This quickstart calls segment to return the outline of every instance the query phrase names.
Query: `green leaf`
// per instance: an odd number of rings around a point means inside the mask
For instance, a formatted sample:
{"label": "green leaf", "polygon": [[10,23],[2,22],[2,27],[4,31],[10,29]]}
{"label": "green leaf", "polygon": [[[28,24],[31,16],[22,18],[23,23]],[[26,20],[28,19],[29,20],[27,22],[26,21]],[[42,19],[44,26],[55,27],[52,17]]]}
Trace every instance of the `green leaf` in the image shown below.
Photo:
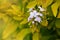
{"label": "green leaf", "polygon": [[53,30],[51,31],[47,30],[47,28],[45,27],[41,27],[40,32],[42,36],[49,36],[50,34]]}
{"label": "green leaf", "polygon": [[42,36],[42,40],[49,40],[50,36]]}
{"label": "green leaf", "polygon": [[36,6],[37,2],[35,1],[31,1],[33,2],[29,2],[27,6],[27,8],[34,8]]}
{"label": "green leaf", "polygon": [[0,9],[4,9],[9,7],[10,5],[11,7],[11,3],[7,0],[2,0],[0,4]]}
{"label": "green leaf", "polygon": [[13,16],[13,19],[19,21],[23,20],[23,17],[17,16]]}
{"label": "green leaf", "polygon": [[5,22],[3,23],[7,23],[12,19],[5,14],[4,13],[0,13],[0,19],[1,19]]}
{"label": "green leaf", "polygon": [[24,37],[24,40],[32,40],[32,33],[29,34]]}
{"label": "green leaf", "polygon": [[57,18],[60,18],[60,7],[59,10]]}
{"label": "green leaf", "polygon": [[60,35],[60,28],[58,28],[57,31],[58,35]]}
{"label": "green leaf", "polygon": [[47,20],[43,20],[41,23],[41,25],[46,26],[48,25],[48,21]]}
{"label": "green leaf", "polygon": [[16,24],[18,23],[14,23],[17,21],[8,23],[7,24],[2,34],[2,38],[5,39],[10,35],[12,34],[10,33],[12,33],[16,30],[18,25]]}
{"label": "green leaf", "polygon": [[51,7],[52,9],[53,15],[56,17],[58,10],[59,4],[60,6],[59,2],[55,2]]}
{"label": "green leaf", "polygon": [[60,18],[60,11],[57,17],[58,18]]}
{"label": "green leaf", "polygon": [[23,40],[26,35],[30,33],[31,33],[31,29],[29,28],[27,28],[22,30],[17,34],[16,39],[19,40]]}
{"label": "green leaf", "polygon": [[2,40],[2,33],[4,29],[6,26],[6,25],[3,20],[0,19],[0,40]]}
{"label": "green leaf", "polygon": [[57,19],[55,24],[56,26],[56,28],[60,28],[60,19]]}
{"label": "green leaf", "polygon": [[41,0],[42,7],[46,8],[47,7],[54,1],[52,0]]}
{"label": "green leaf", "polygon": [[29,21],[27,19],[23,19],[23,21],[19,23],[21,24],[25,24]]}
{"label": "green leaf", "polygon": [[20,2],[18,2],[20,6],[21,11],[22,11],[23,5],[22,0],[17,0]]}
{"label": "green leaf", "polygon": [[32,40],[40,40],[40,36],[39,33],[34,33],[32,38],[34,39]]}
{"label": "green leaf", "polygon": [[47,8],[48,14],[48,16],[53,16],[53,13],[51,9],[51,8],[50,4]]}
{"label": "green leaf", "polygon": [[6,40],[16,40],[16,38],[17,32],[15,32],[17,31],[13,32],[10,36],[5,39]]}

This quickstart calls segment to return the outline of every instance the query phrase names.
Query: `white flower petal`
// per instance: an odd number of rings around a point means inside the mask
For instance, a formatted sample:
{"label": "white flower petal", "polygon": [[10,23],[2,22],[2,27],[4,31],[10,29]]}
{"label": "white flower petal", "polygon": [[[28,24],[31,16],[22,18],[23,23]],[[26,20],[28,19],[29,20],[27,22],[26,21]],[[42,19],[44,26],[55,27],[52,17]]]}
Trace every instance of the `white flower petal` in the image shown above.
{"label": "white flower petal", "polygon": [[45,9],[39,6],[37,7],[41,10],[39,11],[45,11]]}
{"label": "white flower petal", "polygon": [[39,11],[36,15],[40,15]]}
{"label": "white flower petal", "polygon": [[29,18],[33,18],[33,15],[30,15]]}
{"label": "white flower petal", "polygon": [[43,14],[38,12],[36,15],[39,16],[37,15],[42,16],[43,16]]}
{"label": "white flower petal", "polygon": [[44,8],[40,8],[40,11],[45,11],[45,9]]}
{"label": "white flower petal", "polygon": [[34,13],[34,17],[38,16],[37,15],[36,16],[37,12],[35,9],[33,12]]}
{"label": "white flower petal", "polygon": [[43,16],[42,12],[41,14],[40,12],[40,16]]}
{"label": "white flower petal", "polygon": [[36,21],[40,23],[41,22],[41,18],[40,17],[36,17],[34,21]]}
{"label": "white flower petal", "polygon": [[34,12],[30,12],[30,16],[36,17],[37,11],[35,10],[32,11]]}
{"label": "white flower petal", "polygon": [[33,18],[34,17],[34,13],[32,12],[30,12],[30,16],[28,17]]}
{"label": "white flower petal", "polygon": [[35,10],[33,10],[33,13],[37,13],[37,11]]}
{"label": "white flower petal", "polygon": [[31,19],[32,18],[28,18],[28,23]]}
{"label": "white flower petal", "polygon": [[30,8],[28,12],[31,12],[33,9],[34,8]]}
{"label": "white flower petal", "polygon": [[38,8],[41,8],[39,5]]}
{"label": "white flower petal", "polygon": [[38,13],[34,13],[34,17],[38,17],[37,16],[36,14]]}
{"label": "white flower petal", "polygon": [[32,13],[34,12],[30,12],[30,15],[34,14]]}

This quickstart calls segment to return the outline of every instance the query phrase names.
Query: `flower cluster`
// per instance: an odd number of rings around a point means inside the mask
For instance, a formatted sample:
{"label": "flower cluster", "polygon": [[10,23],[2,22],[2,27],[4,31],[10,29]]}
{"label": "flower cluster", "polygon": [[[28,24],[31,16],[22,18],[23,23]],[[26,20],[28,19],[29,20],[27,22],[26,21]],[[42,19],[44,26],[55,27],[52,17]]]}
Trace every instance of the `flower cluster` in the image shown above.
{"label": "flower cluster", "polygon": [[[33,10],[33,8],[31,8],[29,9],[30,15],[28,18],[28,22],[32,20],[32,23],[35,23],[35,21],[40,23],[42,20],[40,16],[43,16],[43,14],[39,12],[36,11],[38,10]],[[37,7],[41,10],[39,11],[45,11],[45,9],[39,6]],[[34,19],[34,20],[31,19],[35,18]]]}

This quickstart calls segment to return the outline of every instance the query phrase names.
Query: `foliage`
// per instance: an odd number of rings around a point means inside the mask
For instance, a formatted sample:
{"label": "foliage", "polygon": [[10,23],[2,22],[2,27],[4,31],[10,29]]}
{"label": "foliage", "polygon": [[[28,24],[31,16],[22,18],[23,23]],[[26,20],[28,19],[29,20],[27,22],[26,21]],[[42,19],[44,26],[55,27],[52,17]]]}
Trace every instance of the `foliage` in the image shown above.
{"label": "foliage", "polygon": [[[0,0],[0,40],[60,40],[60,0]],[[35,22],[34,20],[35,23],[32,24],[32,22],[34,19],[33,17],[33,19],[29,21],[28,22],[28,18],[30,14],[31,9],[29,12],[30,7],[31,8],[35,8],[32,10],[35,10],[43,14],[43,16],[39,15],[42,17],[40,17],[42,21],[40,22],[36,22],[38,21]],[[40,10],[38,6],[42,6],[40,7],[45,8],[42,10],[41,12],[41,8]],[[45,9],[45,11],[43,11],[44,9]]]}

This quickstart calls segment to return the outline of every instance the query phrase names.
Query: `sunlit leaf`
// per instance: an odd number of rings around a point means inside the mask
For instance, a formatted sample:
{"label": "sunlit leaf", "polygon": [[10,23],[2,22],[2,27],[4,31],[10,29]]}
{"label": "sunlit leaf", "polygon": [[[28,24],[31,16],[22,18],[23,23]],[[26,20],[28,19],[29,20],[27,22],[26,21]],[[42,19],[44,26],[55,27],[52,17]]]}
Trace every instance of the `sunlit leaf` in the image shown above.
{"label": "sunlit leaf", "polygon": [[58,8],[60,4],[57,2],[55,3],[51,6],[52,10],[54,16],[56,17],[58,10]]}
{"label": "sunlit leaf", "polygon": [[41,1],[40,0],[36,0],[37,4],[37,5],[41,5]]}
{"label": "sunlit leaf", "polygon": [[1,9],[7,8],[12,4],[7,0],[1,0],[0,10]]}
{"label": "sunlit leaf", "polygon": [[60,18],[60,11],[57,17],[58,18]]}
{"label": "sunlit leaf", "polygon": [[3,21],[6,23],[11,22],[9,21],[13,20],[6,15],[4,16],[3,17]]}
{"label": "sunlit leaf", "polygon": [[23,17],[17,16],[13,16],[13,19],[19,21],[20,21],[24,18]]}
{"label": "sunlit leaf", "polygon": [[0,40],[2,40],[2,33],[4,29],[6,26],[6,25],[2,19],[0,19]]}
{"label": "sunlit leaf", "polygon": [[10,21],[12,19],[10,18],[5,14],[1,13],[0,13],[0,18],[6,23]]}
{"label": "sunlit leaf", "polygon": [[41,25],[46,26],[48,25],[48,21],[47,20],[43,20],[41,23]]}
{"label": "sunlit leaf", "polygon": [[31,33],[31,29],[27,28],[22,30],[17,34],[16,38],[17,36],[17,40],[23,40],[26,35],[30,33]]}
{"label": "sunlit leaf", "polygon": [[3,40],[16,40],[16,38],[17,32],[15,32],[17,31],[13,32],[10,36]]}
{"label": "sunlit leaf", "polygon": [[17,12],[21,11],[20,10],[18,5],[11,5],[12,9]]}
{"label": "sunlit leaf", "polygon": [[23,0],[23,4],[27,2],[27,0]]}
{"label": "sunlit leaf", "polygon": [[4,30],[2,35],[3,37],[1,38],[6,39],[10,34],[11,36],[11,32],[12,34],[16,29],[18,25],[16,24],[18,23],[11,22],[9,23],[8,23]]}
{"label": "sunlit leaf", "polygon": [[40,36],[39,33],[34,33],[32,39],[35,40],[40,40]]}
{"label": "sunlit leaf", "polygon": [[39,32],[39,30],[38,30],[36,25],[34,24],[30,26],[31,28],[32,33],[37,32]]}
{"label": "sunlit leaf", "polygon": [[[20,9],[18,5],[11,5],[11,8],[6,10],[7,14],[19,15],[23,13],[20,11]],[[11,9],[12,8],[12,9]]]}
{"label": "sunlit leaf", "polygon": [[27,8],[34,8],[36,6],[37,2],[35,1],[31,1],[33,2],[29,2],[27,6]]}
{"label": "sunlit leaf", "polygon": [[19,23],[21,24],[25,24],[29,21],[26,19],[25,19],[21,22]]}
{"label": "sunlit leaf", "polygon": [[41,0],[42,7],[46,8],[47,7],[54,1],[52,0]]}
{"label": "sunlit leaf", "polygon": [[0,13],[0,19],[3,18],[3,17],[5,14]]}

